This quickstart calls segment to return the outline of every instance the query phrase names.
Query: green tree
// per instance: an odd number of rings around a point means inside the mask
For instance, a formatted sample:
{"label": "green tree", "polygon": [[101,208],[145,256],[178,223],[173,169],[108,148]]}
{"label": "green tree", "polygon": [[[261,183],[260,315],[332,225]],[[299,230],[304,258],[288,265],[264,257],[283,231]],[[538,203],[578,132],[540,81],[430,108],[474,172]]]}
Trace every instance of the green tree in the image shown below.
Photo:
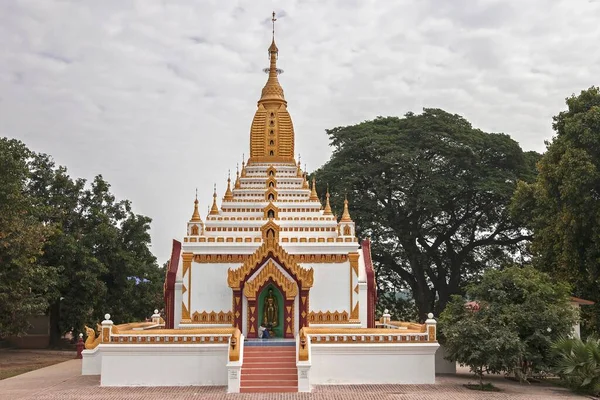
{"label": "green tree", "polygon": [[349,197],[352,218],[357,222],[358,235],[372,237],[373,258],[378,276],[395,275],[411,289],[421,320],[429,311],[439,314],[453,294],[461,293],[464,284],[489,266],[501,264],[523,250],[522,243],[531,237],[523,230],[520,222],[511,217],[507,209],[518,181],[532,179],[535,154],[523,152],[517,143],[505,134],[491,134],[475,129],[464,118],[436,109],[426,109],[419,115],[409,113],[403,118],[379,118],[352,126],[338,127],[327,131],[333,148],[332,158],[316,172],[322,194],[325,189],[325,184],[329,184],[333,202],[339,212],[344,195]]}
{"label": "green tree", "polygon": [[[501,270],[489,270],[484,273],[480,282],[469,286],[466,292],[468,298],[478,306],[478,311],[468,307],[460,296],[455,296],[440,318],[440,331],[444,335],[450,359],[481,369],[481,364],[493,372],[514,372],[517,376],[524,377],[536,371],[550,371],[552,366],[551,345],[556,340],[571,333],[576,317],[575,312],[570,304],[570,287],[531,267],[520,267],[514,266]],[[477,345],[477,340],[482,340],[482,346]]]}
{"label": "green tree", "polygon": [[45,312],[48,305],[48,299],[55,295],[55,284],[57,276],[57,269],[47,268],[40,264],[39,260],[44,242],[49,233],[47,228],[34,217],[34,206],[25,192],[30,176],[29,166],[34,156],[21,142],[0,137],[0,311],[0,337],[23,334],[29,326],[27,320],[29,316]]}
{"label": "green tree", "polygon": [[596,301],[595,307],[583,307],[584,319],[582,331],[590,332],[600,330],[600,234],[600,88],[592,87],[577,96],[573,95],[566,100],[568,109],[554,117],[553,127],[557,135],[547,145],[547,150],[538,164],[539,173],[534,183],[520,183],[513,206],[514,215],[528,221],[535,235],[532,245],[535,266],[541,270],[550,272],[558,279],[564,279],[572,284],[575,295]]}
{"label": "green tree", "polygon": [[523,352],[523,344],[519,339],[514,322],[503,319],[499,319],[497,313],[492,310],[485,308],[476,312],[466,307],[464,299],[458,295],[454,295],[441,315],[440,320],[440,332],[444,334],[445,341],[444,345],[449,359],[469,367],[472,372],[479,378],[480,386],[483,390],[483,375],[487,373],[499,373],[512,370],[520,363],[520,356]]}

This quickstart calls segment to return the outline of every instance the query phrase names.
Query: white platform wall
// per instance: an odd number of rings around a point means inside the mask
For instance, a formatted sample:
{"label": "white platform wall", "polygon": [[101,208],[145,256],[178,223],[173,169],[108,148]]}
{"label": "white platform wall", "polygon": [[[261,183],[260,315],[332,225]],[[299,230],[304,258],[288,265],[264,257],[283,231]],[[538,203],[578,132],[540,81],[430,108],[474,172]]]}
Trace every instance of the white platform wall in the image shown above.
{"label": "white platform wall", "polygon": [[151,386],[228,385],[228,379],[227,367],[228,361],[228,343],[222,344],[200,345],[163,345],[153,344],[149,345],[137,344],[130,345],[120,344],[105,344],[98,347],[101,352],[101,386]]}
{"label": "white platform wall", "polygon": [[102,356],[98,346],[94,350],[83,350],[82,355],[82,375],[101,375]]}
{"label": "white platform wall", "polygon": [[325,344],[311,345],[311,351],[310,366],[308,374],[310,385],[328,384],[435,384],[435,353],[439,345],[436,343],[404,344],[388,344],[354,344],[350,345],[336,344],[329,345]]}

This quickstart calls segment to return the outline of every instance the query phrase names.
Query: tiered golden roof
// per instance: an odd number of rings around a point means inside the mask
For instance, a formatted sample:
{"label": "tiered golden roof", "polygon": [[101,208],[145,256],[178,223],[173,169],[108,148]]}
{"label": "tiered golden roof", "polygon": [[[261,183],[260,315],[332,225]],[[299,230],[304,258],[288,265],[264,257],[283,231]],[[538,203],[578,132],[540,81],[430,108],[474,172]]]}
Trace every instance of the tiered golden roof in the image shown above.
{"label": "tiered golden roof", "polygon": [[292,121],[287,109],[287,103],[285,99],[283,90],[278,80],[278,75],[281,71],[277,67],[278,49],[273,35],[272,42],[268,50],[270,61],[268,72],[268,79],[263,89],[251,127],[250,156],[249,163],[256,162],[272,162],[283,163],[294,162],[294,131]]}

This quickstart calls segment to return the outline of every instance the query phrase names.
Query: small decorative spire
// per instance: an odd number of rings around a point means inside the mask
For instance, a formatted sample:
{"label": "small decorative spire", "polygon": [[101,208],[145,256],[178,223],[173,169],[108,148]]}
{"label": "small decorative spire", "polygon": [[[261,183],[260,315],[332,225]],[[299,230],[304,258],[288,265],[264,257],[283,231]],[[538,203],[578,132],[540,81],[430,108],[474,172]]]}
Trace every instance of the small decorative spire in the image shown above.
{"label": "small decorative spire", "polygon": [[297,177],[302,177],[301,163],[300,158],[300,154],[298,155],[297,172]]}
{"label": "small decorative spire", "polygon": [[242,164],[241,177],[246,177],[246,173],[245,162],[243,158]]}
{"label": "small decorative spire", "polygon": [[309,187],[307,179],[307,174],[305,173],[301,176],[303,176],[303,184],[302,188],[305,189],[309,189]]}
{"label": "small decorative spire", "polygon": [[319,199],[316,190],[316,181],[314,177],[312,179],[312,183],[311,194],[309,200],[312,201],[319,201]]}
{"label": "small decorative spire", "polygon": [[348,201],[346,196],[345,195],[344,204],[344,208],[342,216],[340,222],[352,222],[352,220],[349,213],[348,206]]}
{"label": "small decorative spire", "polygon": [[240,179],[239,168],[239,164],[236,164],[236,180],[234,186],[235,189],[240,189],[241,187]]}
{"label": "small decorative spire", "polygon": [[191,222],[201,222],[201,218],[198,209],[198,192],[196,187],[196,192],[194,204],[194,209],[193,214],[191,220]]}
{"label": "small decorative spire", "polygon": [[326,201],[326,203],[324,211],[324,215],[333,215],[330,204],[330,199],[329,188],[327,184]]}
{"label": "small decorative spire", "polygon": [[219,212],[217,204],[217,199],[216,184],[214,184],[213,203],[209,213],[211,215],[215,215],[219,214]]}
{"label": "small decorative spire", "polygon": [[233,200],[233,196],[230,185],[231,180],[230,177],[230,170],[228,171],[227,188],[224,196],[224,200],[230,201]]}

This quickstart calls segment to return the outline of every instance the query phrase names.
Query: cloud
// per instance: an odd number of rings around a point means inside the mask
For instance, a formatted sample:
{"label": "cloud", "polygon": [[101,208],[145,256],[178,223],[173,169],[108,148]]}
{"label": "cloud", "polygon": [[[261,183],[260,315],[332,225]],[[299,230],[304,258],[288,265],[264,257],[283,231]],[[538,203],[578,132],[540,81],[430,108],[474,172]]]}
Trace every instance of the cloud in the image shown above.
{"label": "cloud", "polygon": [[330,157],[326,128],[356,123],[380,115],[400,115],[426,107],[439,107],[462,115],[480,129],[511,134],[525,149],[544,150],[543,141],[552,137],[551,117],[564,108],[564,98],[598,82],[600,71],[600,2],[577,0],[518,0],[330,1],[299,0],[286,2],[257,1],[244,8],[232,2],[133,0],[106,0],[70,2],[0,2],[0,135],[19,138],[35,150],[52,154],[58,163],[68,166],[72,175],[90,178],[102,172],[119,198],[132,199],[135,211],[152,217],[153,251],[162,263],[168,258],[171,238],[181,238],[192,212],[194,191],[198,186],[203,215],[210,203],[214,181],[222,195],[228,171],[248,155],[249,128],[265,77],[261,70],[268,65],[267,51],[271,38],[271,10],[277,11],[276,36],[280,53],[279,64],[286,72],[280,78],[295,126],[297,150],[310,169],[316,169]]}

